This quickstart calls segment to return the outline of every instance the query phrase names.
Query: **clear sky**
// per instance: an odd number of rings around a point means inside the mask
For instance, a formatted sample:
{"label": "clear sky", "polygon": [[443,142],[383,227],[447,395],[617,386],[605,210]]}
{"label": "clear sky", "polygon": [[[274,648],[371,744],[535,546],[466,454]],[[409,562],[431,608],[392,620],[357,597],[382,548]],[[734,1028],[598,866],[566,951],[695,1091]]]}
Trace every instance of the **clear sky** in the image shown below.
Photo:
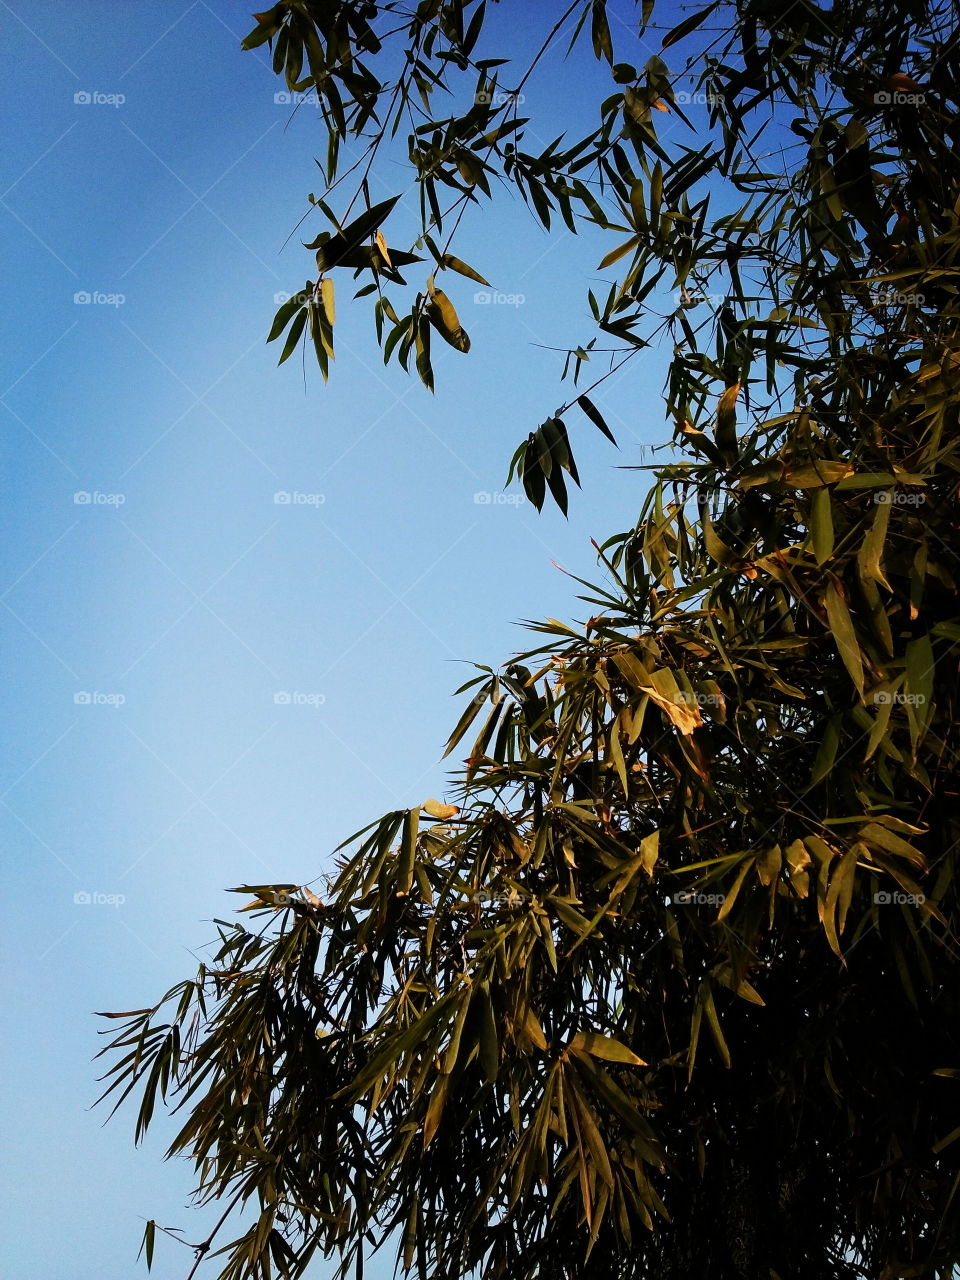
{"label": "clear sky", "polygon": [[[146,1217],[200,1238],[203,1218],[183,1209],[191,1169],[159,1162],[169,1124],[135,1153],[130,1110],[105,1127],[95,1099],[96,1010],[142,1007],[191,971],[216,917],[240,904],[222,890],[245,881],[310,881],[324,870],[337,842],[384,811],[444,794],[443,743],[459,712],[452,694],[474,660],[497,664],[525,644],[517,619],[589,614],[551,560],[588,577],[595,567],[590,542],[632,525],[644,481],[617,466],[651,460],[639,447],[667,437],[659,398],[663,357],[653,354],[595,396],[623,444],[619,454],[578,414],[568,417],[586,490],[572,499],[570,521],[520,502],[474,500],[501,491],[514,446],[573,392],[558,380],[563,357],[543,348],[577,345],[593,335],[584,293],[609,240],[541,230],[515,194],[467,215],[456,251],[520,304],[475,304],[469,280],[447,286],[474,343],[469,357],[436,344],[437,396],[378,357],[366,300],[351,305],[341,283],[332,382],[264,344],[278,292],[300,288],[313,263],[296,236],[279,252],[322,180],[312,158],[325,150],[317,111],[274,102],[279,88],[262,52],[240,53],[250,10],[231,1],[0,0],[6,128],[0,206],[6,252],[0,386],[6,469],[2,579],[4,753],[2,758],[4,1067],[1,1273],[10,1280],[129,1280]],[[588,119],[610,76],[582,58],[574,75],[557,57],[529,83],[530,147]],[[525,55],[556,11],[546,0],[516,0],[493,9],[501,34],[483,53]],[[381,170],[375,198],[409,190],[409,173],[391,160]],[[191,1255],[160,1243],[155,1275],[184,1275]],[[415,228],[416,196],[401,203],[390,223],[394,244]],[[323,229],[317,214],[300,236]],[[308,497],[278,504],[277,492]]]}

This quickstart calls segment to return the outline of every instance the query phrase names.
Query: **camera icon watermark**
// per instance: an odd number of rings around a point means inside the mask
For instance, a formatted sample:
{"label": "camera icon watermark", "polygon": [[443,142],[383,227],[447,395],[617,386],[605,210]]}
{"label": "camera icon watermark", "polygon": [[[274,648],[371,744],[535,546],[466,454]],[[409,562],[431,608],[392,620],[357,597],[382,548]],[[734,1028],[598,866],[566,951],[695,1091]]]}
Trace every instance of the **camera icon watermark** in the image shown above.
{"label": "camera icon watermark", "polygon": [[73,495],[73,505],[111,506],[118,507],[126,503],[126,496],[121,493],[103,493],[99,491],[76,491]]}
{"label": "camera icon watermark", "polygon": [[526,296],[521,293],[508,293],[482,289],[475,292],[473,296],[473,302],[477,305],[505,305],[518,307],[526,303]]}
{"label": "camera icon watermark", "polygon": [[127,902],[124,894],[110,894],[99,891],[78,891],[73,896],[74,905],[104,905],[118,907]]}
{"label": "camera icon watermark", "polygon": [[274,505],[307,506],[318,507],[325,504],[326,498],[323,493],[303,493],[299,491],[276,491],[273,496]]}
{"label": "camera icon watermark", "polygon": [[73,696],[74,704],[80,706],[109,706],[117,708],[125,704],[126,700],[125,695],[118,693],[105,693],[97,691],[76,691]]}
{"label": "camera icon watermark", "polygon": [[91,291],[80,290],[73,294],[73,304],[78,305],[94,305],[118,307],[123,305],[127,297],[121,293],[109,293],[95,290]]}
{"label": "camera icon watermark", "polygon": [[273,704],[280,706],[307,706],[318,708],[325,704],[325,695],[321,693],[311,693],[296,691],[278,691],[273,694]]}
{"label": "camera icon watermark", "polygon": [[921,905],[927,900],[923,893],[918,894],[908,893],[901,891],[889,891],[881,890],[875,892],[873,896],[874,903],[880,905]]}
{"label": "camera icon watermark", "polygon": [[75,105],[105,105],[118,108],[126,102],[126,96],[121,93],[106,93],[99,91],[78,91],[73,94],[73,101]]}
{"label": "camera icon watermark", "polygon": [[507,493],[502,491],[478,491],[473,494],[473,502],[477,505],[493,505],[518,506],[526,502],[524,495]]}

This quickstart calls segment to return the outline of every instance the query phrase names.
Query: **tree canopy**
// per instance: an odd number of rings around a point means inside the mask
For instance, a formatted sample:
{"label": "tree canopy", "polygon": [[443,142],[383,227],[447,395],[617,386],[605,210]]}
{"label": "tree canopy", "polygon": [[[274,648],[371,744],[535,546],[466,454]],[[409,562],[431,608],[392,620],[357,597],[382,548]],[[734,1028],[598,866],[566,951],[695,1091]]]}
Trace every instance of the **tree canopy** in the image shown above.
{"label": "tree canopy", "polygon": [[[476,51],[509,47],[509,22],[533,20],[530,8],[452,0],[415,5],[286,0],[258,16],[244,47],[268,46],[290,93],[317,93],[328,133],[324,195],[309,197],[331,226],[307,246],[317,270],[275,317],[282,361],[308,340],[325,377],[334,351],[335,291],[367,298],[383,351],[434,389],[431,340],[470,350],[456,306],[457,280],[486,281],[454,252],[462,219],[513,186],[543,225],[598,226],[612,242],[600,266],[620,273],[605,297],[588,296],[598,333],[568,354],[569,403],[522,439],[509,469],[535,504],[566,504],[578,473],[563,415],[575,413],[613,437],[589,391],[652,343],[667,345],[663,455],[643,484],[636,525],[597,547],[603,581],[583,584],[585,622],[531,621],[530,649],[502,670],[479,666],[451,739],[453,799],[387,814],[344,843],[323,896],[293,884],[243,886],[245,922],[222,921],[211,958],[151,1008],[115,1015],[105,1097],[141,1096],[138,1138],[164,1103],[184,1116],[170,1152],[196,1161],[198,1200],[223,1204],[220,1229],[196,1248],[195,1266],[229,1280],[302,1274],[315,1256],[335,1257],[346,1276],[383,1243],[418,1278],[685,1280],[954,1277],[960,1264],[960,990],[958,986],[957,603],[960,353],[960,38],[949,0],[812,1],[722,0],[679,13],[658,4],[576,0],[551,22],[529,67]],[[566,52],[609,65],[610,89],[581,135],[529,151],[521,91],[543,58]],[[402,135],[423,215],[417,242],[399,250],[389,236],[395,197],[372,203],[368,180]]]}

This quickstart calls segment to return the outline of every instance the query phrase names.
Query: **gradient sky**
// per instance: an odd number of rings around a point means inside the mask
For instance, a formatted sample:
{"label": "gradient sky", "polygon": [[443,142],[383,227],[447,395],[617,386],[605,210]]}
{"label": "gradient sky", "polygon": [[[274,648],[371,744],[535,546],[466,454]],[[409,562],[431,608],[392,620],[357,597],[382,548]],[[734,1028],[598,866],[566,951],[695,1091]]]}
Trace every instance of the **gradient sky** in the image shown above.
{"label": "gradient sky", "polygon": [[[135,1152],[131,1109],[106,1126],[94,1111],[98,1021],[91,1011],[142,1007],[195,968],[195,955],[238,901],[222,891],[243,881],[310,881],[327,868],[336,843],[384,811],[444,794],[443,742],[460,712],[451,694],[475,660],[496,665],[525,644],[519,618],[588,616],[573,582],[550,563],[590,577],[597,540],[633,524],[644,481],[617,466],[651,460],[639,446],[667,438],[659,396],[664,353],[646,356],[595,395],[623,445],[619,454],[579,415],[568,415],[586,492],[573,496],[570,521],[523,503],[476,503],[475,494],[502,492],[509,457],[520,439],[572,394],[555,351],[593,336],[584,292],[610,239],[541,230],[515,193],[467,214],[455,251],[522,305],[475,305],[469,280],[446,285],[474,342],[469,357],[435,344],[437,396],[378,357],[367,300],[350,305],[346,279],[338,287],[337,359],[329,385],[264,343],[278,292],[301,288],[313,261],[298,245],[323,228],[318,213],[279,251],[322,182],[312,159],[325,151],[317,110],[280,105],[263,50],[242,54],[238,42],[252,24],[244,4],[1,0],[6,131],[1,205],[7,253],[0,395],[6,454],[2,588],[5,665],[0,820],[5,847],[3,992],[5,1040],[2,1274],[12,1280],[129,1280],[146,1217],[201,1239],[204,1216],[184,1210],[190,1167],[160,1163],[168,1123]],[[589,118],[610,74],[581,59],[575,74],[559,58],[567,42],[527,87],[530,148]],[[556,11],[546,0],[515,0],[492,10],[501,34],[478,53],[528,55]],[[183,1276],[192,1255],[159,1241],[155,1275]],[[374,199],[409,189],[409,173],[392,159],[382,166]],[[415,232],[416,196],[390,218],[392,244]],[[275,504],[277,491],[323,496],[306,502]]]}

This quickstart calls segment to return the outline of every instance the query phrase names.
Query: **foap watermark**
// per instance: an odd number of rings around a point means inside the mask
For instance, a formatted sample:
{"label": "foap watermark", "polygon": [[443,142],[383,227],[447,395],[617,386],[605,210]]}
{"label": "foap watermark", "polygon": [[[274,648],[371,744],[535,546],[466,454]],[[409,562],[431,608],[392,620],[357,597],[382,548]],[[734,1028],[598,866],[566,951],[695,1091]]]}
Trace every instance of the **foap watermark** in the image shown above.
{"label": "foap watermark", "polygon": [[873,900],[875,904],[884,905],[896,904],[903,905],[921,905],[927,900],[923,893],[916,894],[899,891],[889,891],[881,890],[874,893]]}
{"label": "foap watermark", "polygon": [[325,704],[325,695],[321,693],[312,693],[297,691],[276,691],[273,696],[274,705],[287,706],[309,706],[315,708],[319,708]]}
{"label": "foap watermark", "polygon": [[715,708],[724,706],[724,697],[720,694],[692,691],[678,690],[674,697],[674,701],[677,705],[701,708]]}
{"label": "foap watermark", "polygon": [[325,495],[321,493],[305,493],[298,491],[276,491],[273,496],[274,505],[297,506],[306,506],[319,507],[325,503]]}
{"label": "foap watermark", "polygon": [[512,92],[504,90],[491,90],[481,89],[474,94],[474,104],[479,105],[487,105],[498,107],[514,102],[521,105],[527,100],[522,92]]}
{"label": "foap watermark", "polygon": [[871,290],[871,299],[874,305],[887,308],[925,305],[925,294],[913,292],[903,292],[888,288]]}
{"label": "foap watermark", "polygon": [[927,702],[926,694],[906,693],[901,690],[877,690],[872,695],[872,702],[877,705],[888,705],[893,704],[898,705],[921,706]]}
{"label": "foap watermark", "polygon": [[301,92],[291,91],[279,91],[274,93],[273,100],[276,105],[294,106],[303,104],[304,105],[321,106],[321,99],[315,89]]}
{"label": "foap watermark", "polygon": [[118,108],[126,102],[126,96],[121,93],[107,93],[100,91],[76,91],[73,96],[74,105],[104,105]]}
{"label": "foap watermark", "polygon": [[727,301],[727,294],[708,292],[696,286],[690,288],[683,286],[672,294],[673,303],[676,308],[691,309],[705,304],[717,308]]}
{"label": "foap watermark", "polygon": [[314,295],[312,290],[302,290],[295,293],[291,293],[284,291],[279,291],[273,294],[273,298],[274,304],[278,306],[282,305],[290,301],[296,300],[300,305],[305,305],[311,301]]}
{"label": "foap watermark", "polygon": [[718,96],[714,93],[701,90],[693,91],[677,90],[672,96],[672,101],[680,105],[714,105],[718,100]]}
{"label": "foap watermark", "polygon": [[518,506],[526,502],[524,495],[508,493],[501,491],[478,491],[473,494],[473,503],[479,505],[497,505]]}
{"label": "foap watermark", "polygon": [[120,693],[106,693],[98,691],[76,691],[73,696],[74,704],[80,706],[109,706],[117,708],[125,704],[126,696]]}
{"label": "foap watermark", "polygon": [[126,296],[122,293],[110,293],[96,290],[88,291],[76,291],[73,295],[73,304],[78,305],[111,306],[116,308],[125,304]]}
{"label": "foap watermark", "polygon": [[125,895],[117,893],[105,893],[98,890],[90,891],[84,890],[74,893],[73,898],[74,905],[90,905],[119,907],[127,901]]}
{"label": "foap watermark", "polygon": [[874,498],[875,504],[880,505],[912,506],[917,507],[925,504],[927,499],[925,494],[921,492],[915,492],[895,490],[883,490],[875,493]]}
{"label": "foap watermark", "polygon": [[704,893],[696,890],[680,891],[665,900],[669,906],[671,900],[674,905],[696,905],[721,906],[725,900],[726,895],[717,893]]}
{"label": "foap watermark", "polygon": [[125,504],[126,496],[121,493],[106,493],[98,491],[76,491],[73,495],[73,505],[98,506],[111,506],[118,507]]}
{"label": "foap watermark", "polygon": [[521,894],[515,889],[479,889],[468,894],[469,900],[478,903],[511,904],[515,905],[521,901]]}
{"label": "foap watermark", "polygon": [[926,95],[922,92],[910,92],[898,90],[880,90],[873,95],[873,100],[876,105],[910,105],[914,106],[921,105],[926,101]]}
{"label": "foap watermark", "polygon": [[505,305],[518,307],[526,303],[526,296],[521,293],[506,293],[483,289],[473,293],[473,303],[479,305]]}

